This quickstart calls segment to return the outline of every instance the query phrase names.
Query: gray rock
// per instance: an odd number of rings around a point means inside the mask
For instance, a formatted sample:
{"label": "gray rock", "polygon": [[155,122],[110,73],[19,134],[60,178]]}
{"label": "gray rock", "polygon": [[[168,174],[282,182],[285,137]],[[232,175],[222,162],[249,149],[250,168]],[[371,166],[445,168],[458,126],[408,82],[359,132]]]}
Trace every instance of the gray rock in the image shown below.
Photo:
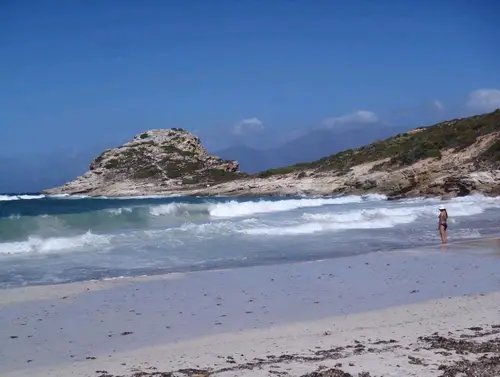
{"label": "gray rock", "polygon": [[238,161],[224,160],[207,152],[200,142],[199,138],[188,132],[181,129],[155,129],[135,136],[132,140],[119,147],[106,150],[92,161],[87,172],[73,181],[56,188],[44,191],[48,194],[126,195],[131,194],[137,195],[163,191],[173,187],[179,190],[179,186],[190,187],[206,186],[240,178],[245,175],[239,171]]}

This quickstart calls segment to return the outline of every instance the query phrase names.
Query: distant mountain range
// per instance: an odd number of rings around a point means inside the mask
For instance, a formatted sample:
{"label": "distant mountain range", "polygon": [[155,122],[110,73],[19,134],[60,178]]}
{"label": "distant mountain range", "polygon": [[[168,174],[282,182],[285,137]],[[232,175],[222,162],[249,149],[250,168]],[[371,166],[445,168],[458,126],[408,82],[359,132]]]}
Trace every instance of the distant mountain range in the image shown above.
{"label": "distant mountain range", "polygon": [[374,123],[369,125],[354,125],[346,129],[315,129],[302,136],[284,143],[275,148],[267,149],[260,149],[249,147],[245,145],[238,145],[214,152],[223,159],[237,160],[240,164],[240,170],[250,173],[255,173],[269,169],[292,165],[301,162],[309,162],[348,149],[357,148],[380,139],[384,139],[399,133],[407,131],[414,127],[406,126],[388,126]]}

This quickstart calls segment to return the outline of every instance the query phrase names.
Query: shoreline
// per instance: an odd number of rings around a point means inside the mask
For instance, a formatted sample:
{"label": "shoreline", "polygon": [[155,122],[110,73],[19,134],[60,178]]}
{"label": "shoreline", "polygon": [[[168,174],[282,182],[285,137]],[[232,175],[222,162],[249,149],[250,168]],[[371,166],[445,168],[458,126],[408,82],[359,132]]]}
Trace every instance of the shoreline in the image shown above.
{"label": "shoreline", "polygon": [[223,196],[217,193],[218,185],[214,185],[209,188],[205,187],[198,187],[186,188],[181,190],[139,191],[125,191],[121,193],[112,192],[108,193],[98,191],[74,193],[69,194],[62,192],[56,192],[51,189],[41,191],[40,194],[50,197],[57,197],[57,195],[68,195],[67,197],[107,198],[114,199],[124,198],[128,197],[133,198],[138,198],[152,196],[156,196],[160,198],[177,197],[191,197],[214,198],[220,197],[235,198],[280,198],[308,198],[312,197],[319,198],[324,198],[339,197],[353,195],[361,196],[370,195],[379,195],[386,196],[385,200],[392,201],[421,198],[424,199],[434,199],[447,200],[459,197],[464,197],[478,195],[489,197],[496,197],[500,196],[500,192],[494,192],[486,190],[475,190],[463,195],[456,193],[431,194],[418,191],[410,191],[404,194],[395,194],[378,190],[357,190],[359,189],[345,191],[305,190],[290,190],[286,189],[266,191],[243,190],[239,191],[227,190],[223,189]]}
{"label": "shoreline", "polygon": [[[303,359],[304,355],[338,346],[348,347],[338,339],[363,341],[366,349],[373,347],[365,342],[368,337],[386,339],[393,330],[403,339],[402,323],[438,321],[434,326],[418,329],[421,335],[429,336],[446,324],[445,312],[458,315],[456,311],[443,312],[454,301],[470,314],[461,319],[457,317],[451,325],[463,328],[465,321],[472,326],[495,325],[485,310],[493,304],[494,318],[498,318],[498,298],[500,257],[484,251],[484,241],[445,251],[441,248],[415,249],[398,252],[379,252],[343,258],[279,265],[259,266],[229,270],[216,270],[177,275],[175,279],[168,276],[121,279],[102,282],[61,284],[55,287],[41,286],[23,291],[7,290],[0,291],[0,322],[5,346],[0,352],[0,375],[9,377],[34,376],[96,376],[95,370],[104,370],[115,375],[133,376],[135,366],[146,372],[153,372],[152,367],[168,371],[183,368],[216,368],[213,364],[235,366],[226,356],[234,357],[236,364],[244,365],[257,358],[296,353],[303,358],[280,359],[295,371],[290,376],[302,376],[302,371],[312,372],[318,365]],[[371,334],[359,324],[371,317],[372,324],[382,320],[391,330],[386,334]],[[230,370],[220,376],[268,376],[256,366],[252,369]],[[367,353],[368,361],[354,361],[361,367],[380,354]],[[387,313],[400,313],[390,321]],[[330,332],[336,336],[324,336],[325,332]],[[239,353],[245,353],[245,358],[240,360]],[[272,362],[264,367],[274,369]],[[383,357],[397,357],[390,353]]]}
{"label": "shoreline", "polygon": [[[58,298],[62,295],[73,296],[81,293],[112,289],[116,287],[132,285],[138,283],[158,280],[163,281],[186,278],[192,275],[198,274],[224,272],[244,269],[263,268],[271,268],[275,266],[286,266],[298,264],[319,263],[343,259],[362,259],[371,254],[380,254],[380,251],[372,251],[364,254],[348,255],[342,255],[337,257],[306,260],[288,260],[284,262],[279,262],[231,267],[224,267],[210,268],[199,270],[166,272],[154,273],[146,275],[107,277],[107,278],[58,283],[38,284],[0,288],[0,306],[5,305],[26,301]],[[432,250],[447,248],[468,249],[496,245],[500,254],[500,234],[486,237],[466,239],[450,242],[446,245],[435,244],[403,249],[397,249],[381,252],[387,255]]]}

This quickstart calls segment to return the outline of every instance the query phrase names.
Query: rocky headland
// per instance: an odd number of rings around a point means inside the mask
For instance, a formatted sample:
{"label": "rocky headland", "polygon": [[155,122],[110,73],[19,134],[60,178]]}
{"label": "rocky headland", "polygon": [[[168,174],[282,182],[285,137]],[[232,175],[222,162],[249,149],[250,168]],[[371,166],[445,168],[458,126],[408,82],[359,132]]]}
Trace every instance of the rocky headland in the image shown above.
{"label": "rocky headland", "polygon": [[171,129],[155,129],[137,135],[130,141],[116,148],[106,150],[92,161],[87,172],[73,181],[60,187],[44,191],[49,194],[69,194],[74,195],[111,196],[161,194],[181,191],[188,187],[206,187],[228,181],[233,181],[245,176],[239,169],[239,164],[235,161],[224,160],[208,153],[201,143],[198,137],[180,128]]}
{"label": "rocky headland", "polygon": [[194,195],[261,196],[358,194],[379,193],[394,198],[413,196],[464,196],[475,192],[493,195],[500,194],[500,109],[490,113],[447,121],[432,126],[419,128],[357,149],[351,149],[314,161],[266,171],[253,175],[240,172],[238,162],[225,160],[208,153],[196,136],[182,129],[172,129],[152,130],[135,136],[133,140],[119,147],[107,150],[93,160],[87,172],[73,181],[43,192],[50,195],[60,194],[102,196],[157,195]]}

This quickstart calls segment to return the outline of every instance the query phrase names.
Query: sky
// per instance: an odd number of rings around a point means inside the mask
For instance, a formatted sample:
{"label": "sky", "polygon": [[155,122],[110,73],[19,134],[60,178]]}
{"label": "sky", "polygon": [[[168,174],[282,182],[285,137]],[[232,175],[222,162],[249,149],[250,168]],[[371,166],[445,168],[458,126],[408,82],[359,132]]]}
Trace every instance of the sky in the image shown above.
{"label": "sky", "polygon": [[181,127],[200,135],[210,149],[215,150],[246,141],[271,146],[316,127],[345,127],[352,123],[426,123],[452,117],[488,111],[500,106],[500,29],[497,24],[500,5],[493,0],[390,1],[272,0],[173,0],[169,1],[81,0],[2,0],[0,7],[0,157],[17,160],[73,153],[119,144],[148,129]]}

